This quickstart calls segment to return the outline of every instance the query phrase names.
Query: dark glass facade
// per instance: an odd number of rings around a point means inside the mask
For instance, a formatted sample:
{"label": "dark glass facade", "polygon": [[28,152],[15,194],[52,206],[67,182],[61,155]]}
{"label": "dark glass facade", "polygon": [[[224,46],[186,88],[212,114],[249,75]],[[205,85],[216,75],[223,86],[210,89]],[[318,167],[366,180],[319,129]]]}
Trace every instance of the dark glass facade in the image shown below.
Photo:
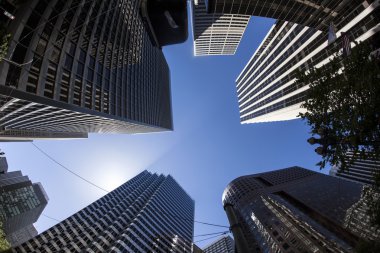
{"label": "dark glass facade", "polygon": [[12,36],[8,56],[16,64],[5,61],[0,62],[0,109],[4,115],[0,120],[3,135],[35,138],[84,138],[89,132],[110,133],[130,133],[172,130],[172,119],[169,69],[160,47],[151,38],[154,31],[150,30],[140,13],[140,1],[106,0],[87,1],[83,0],[30,0],[16,6],[14,11],[15,19],[9,23],[8,29]]}
{"label": "dark glass facade", "polygon": [[235,251],[234,240],[229,236],[223,236],[210,244],[204,247],[203,252],[206,253],[235,253]]}
{"label": "dark glass facade", "polygon": [[48,202],[48,198],[41,184],[37,183],[32,183],[27,176],[22,175],[21,171],[16,171],[3,174],[0,174],[0,219],[3,224],[3,229],[8,239],[12,246],[17,245],[31,238],[31,234],[21,232],[27,229],[32,230],[33,225],[38,219]]}
{"label": "dark glass facade", "polygon": [[[248,245],[250,252],[346,252],[352,252],[360,237],[367,239],[379,239],[380,234],[375,229],[369,225],[365,209],[362,205],[362,185],[297,167],[293,167],[285,169],[240,177],[232,181],[225,190],[223,196],[223,202],[229,216],[235,215],[241,225],[243,237],[238,237],[234,235],[236,243],[243,238]],[[363,226],[368,230],[364,233]],[[372,237],[366,237],[369,233]]]}
{"label": "dark glass facade", "polygon": [[349,164],[348,169],[342,170],[337,166],[333,166],[330,170],[330,175],[357,182],[364,184],[372,185],[375,183],[374,178],[376,174],[380,173],[380,161],[373,159],[369,158],[365,159],[356,159],[351,165],[350,163],[354,156],[353,152],[347,152],[345,161]]}
{"label": "dark glass facade", "polygon": [[154,174],[144,171],[124,184],[95,202],[29,241],[13,249],[14,252],[143,252],[169,252],[186,253],[191,252],[192,247],[194,210],[194,202],[172,177]]}

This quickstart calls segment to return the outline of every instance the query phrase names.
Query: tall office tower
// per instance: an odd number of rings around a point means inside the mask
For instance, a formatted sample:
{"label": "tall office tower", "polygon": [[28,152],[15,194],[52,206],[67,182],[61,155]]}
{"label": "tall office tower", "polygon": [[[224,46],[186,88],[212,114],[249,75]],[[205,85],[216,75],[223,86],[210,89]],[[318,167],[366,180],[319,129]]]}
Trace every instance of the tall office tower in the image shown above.
{"label": "tall office tower", "polygon": [[7,235],[7,241],[10,242],[11,246],[14,247],[18,246],[34,237],[38,235],[38,231],[36,229],[33,224],[31,224],[11,234]]}
{"label": "tall office tower", "polygon": [[[186,1],[151,1],[97,0],[93,1],[79,0],[72,1],[60,0],[39,0],[11,1],[1,1],[1,7],[10,11],[15,18],[7,23],[7,29],[11,36],[9,51],[5,59],[0,64],[0,140],[27,140],[41,138],[86,138],[88,133],[142,133],[171,130],[173,127],[170,88],[170,77],[168,65],[161,50],[162,46],[182,42],[187,39],[187,22]],[[1,20],[6,19],[1,12]]]}
{"label": "tall office tower", "polygon": [[[295,119],[299,113],[304,111],[299,107],[304,100],[308,85],[301,87],[295,83],[297,71],[304,71],[313,66],[318,66],[328,63],[330,57],[338,50],[342,48],[340,39],[342,32],[346,32],[354,48],[354,40],[359,41],[373,40],[378,42],[380,35],[380,14],[379,1],[361,1],[355,7],[351,4],[341,10],[333,20],[337,33],[338,38],[335,43],[328,45],[327,38],[327,32],[284,21],[277,21],[236,80],[241,123],[252,123]],[[328,1],[334,3],[344,1]]]}
{"label": "tall office tower", "polygon": [[361,195],[362,185],[357,183],[318,173],[298,167],[293,167],[285,169],[240,177],[234,180],[228,185],[223,194],[223,204],[233,232],[236,246],[246,252],[334,252],[351,252],[360,238],[380,240],[380,232],[369,225],[366,212],[362,211],[359,215],[352,215],[354,209],[358,211],[357,207],[363,200]]}
{"label": "tall office tower", "polygon": [[192,248],[194,209],[194,202],[190,197],[172,177],[154,174],[145,171],[75,214],[13,250],[15,252],[109,252],[173,252],[184,253],[191,252]]}
{"label": "tall office tower", "polygon": [[[347,169],[343,171],[337,166],[333,166],[330,170],[330,175],[357,182],[365,184],[374,184],[374,176],[376,173],[380,173],[380,161],[368,158],[369,159],[362,159],[354,161],[352,165],[350,165]],[[353,156],[353,152],[348,152],[346,157],[347,162],[351,160]]]}
{"label": "tall office tower", "polygon": [[266,17],[292,22],[305,25],[311,27],[323,29],[329,26],[330,20],[340,15],[344,14],[340,12],[347,8],[351,8],[351,6],[356,6],[365,2],[370,2],[372,1],[354,0],[331,1],[329,0],[311,0],[307,1],[293,0],[284,1],[280,0],[254,0],[256,1],[246,0],[237,1],[231,0],[208,0],[207,10],[211,13],[239,14],[246,15]]}
{"label": "tall office tower", "polygon": [[193,244],[193,246],[192,253],[204,253],[204,251],[195,244]]}
{"label": "tall office tower", "polygon": [[5,156],[3,155],[5,154],[0,154],[0,174],[3,174],[7,172],[8,170],[8,164]]}
{"label": "tall office tower", "polygon": [[23,176],[20,170],[3,174],[0,174],[0,219],[3,224],[3,229],[9,242],[13,247],[22,243],[36,235],[33,225],[38,219],[48,202],[48,198],[41,184],[39,183],[32,183],[27,176]]}
{"label": "tall office tower", "polygon": [[234,241],[230,236],[226,235],[218,239],[207,246],[203,248],[204,253],[235,253],[235,250]]}
{"label": "tall office tower", "polygon": [[217,55],[234,55],[241,40],[250,18],[251,17],[246,15],[216,14],[214,13],[210,14],[206,12],[205,0],[193,0],[192,5],[193,35],[194,39],[194,56]]}

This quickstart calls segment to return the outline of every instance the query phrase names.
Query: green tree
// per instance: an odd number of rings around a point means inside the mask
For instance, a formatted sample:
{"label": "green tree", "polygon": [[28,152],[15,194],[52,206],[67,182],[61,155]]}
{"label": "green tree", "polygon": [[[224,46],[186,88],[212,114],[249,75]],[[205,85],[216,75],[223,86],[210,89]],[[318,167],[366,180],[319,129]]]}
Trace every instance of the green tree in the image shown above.
{"label": "green tree", "polygon": [[[329,63],[319,68],[312,68],[305,73],[299,73],[297,83],[301,86],[310,85],[306,99],[301,106],[306,109],[306,113],[300,113],[301,118],[307,121],[311,128],[311,135],[320,135],[320,139],[312,137],[308,141],[312,144],[321,144],[315,151],[323,157],[318,164],[322,170],[328,163],[333,166],[339,166],[341,170],[345,170],[356,160],[370,158],[379,160],[380,154],[380,57],[372,52],[371,46],[367,43],[359,43],[352,51],[350,56],[335,55]],[[376,184],[370,187],[366,196],[369,204],[368,213],[374,226],[380,229],[380,175],[376,174],[375,179]],[[364,248],[372,242],[362,242],[360,247]],[[347,152],[353,152],[352,158],[348,159]]]}
{"label": "green tree", "polygon": [[296,82],[301,86],[309,85],[306,100],[300,107],[307,109],[305,113],[300,113],[301,118],[307,121],[311,128],[312,135],[321,135],[320,139],[313,138],[309,139],[312,144],[317,143],[323,145],[315,150],[322,156],[322,160],[319,164],[322,169],[328,163],[339,166],[343,170],[348,167],[346,152],[352,151],[354,155],[350,163],[359,158],[365,158],[369,156],[376,159],[380,158],[380,67],[378,55],[371,54],[372,50],[368,43],[360,43],[354,48],[348,58],[336,54],[329,63],[319,68],[311,68],[305,73],[300,72]]}
{"label": "green tree", "polygon": [[379,172],[374,175],[374,185],[370,188],[368,190],[369,193],[366,198],[368,203],[369,203],[368,210],[368,214],[370,217],[372,225],[373,225],[378,229],[380,229],[380,174]]}
{"label": "green tree", "polygon": [[2,224],[0,220],[0,252],[7,252],[10,248],[11,247],[8,241],[6,240],[5,235],[2,228],[3,225]]}
{"label": "green tree", "polygon": [[0,26],[0,60],[1,62],[6,55],[8,50],[9,40],[11,36],[6,30],[4,26],[1,23]]}

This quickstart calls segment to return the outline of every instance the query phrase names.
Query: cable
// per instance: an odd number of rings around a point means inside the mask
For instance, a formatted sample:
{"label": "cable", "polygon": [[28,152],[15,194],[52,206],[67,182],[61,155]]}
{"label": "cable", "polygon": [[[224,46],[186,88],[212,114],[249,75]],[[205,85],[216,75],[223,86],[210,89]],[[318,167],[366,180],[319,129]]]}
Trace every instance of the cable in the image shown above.
{"label": "cable", "polygon": [[44,151],[35,144],[32,141],[31,144],[43,154],[47,157],[52,161],[67,171],[76,176],[84,181],[101,190],[107,193],[111,192],[107,190],[86,179],[75,172],[71,170],[65,166],[60,163]]}
{"label": "cable", "polygon": [[231,227],[227,226],[215,224],[199,221],[194,220],[181,217],[174,215],[169,214],[165,212],[156,210],[152,210],[155,212],[161,213],[172,217],[188,221],[192,221],[192,222],[206,225],[218,227],[229,228]]}
{"label": "cable", "polygon": [[229,233],[229,231],[222,231],[224,232],[219,232],[207,234],[196,235],[192,237],[200,237],[212,235],[219,234]]}
{"label": "cable", "polygon": [[224,233],[214,236],[204,239],[192,242],[195,243],[196,243],[208,240],[218,237],[222,236],[220,235],[225,235],[226,234],[230,232]]}
{"label": "cable", "polygon": [[[107,193],[109,193],[111,192],[107,190],[90,181],[71,170],[59,162],[35,144],[36,143],[31,142],[32,145],[48,158],[55,163],[61,167],[75,176],[79,178],[89,184]],[[152,210],[155,212],[161,213],[175,218],[193,222],[210,226],[222,227],[227,228],[231,228],[228,226],[226,226],[209,223],[200,221],[192,220],[194,219],[189,219],[174,215],[169,214],[165,212],[156,210]],[[58,221],[58,220],[53,218],[53,219]]]}
{"label": "cable", "polygon": [[56,219],[45,214],[43,214],[41,215],[52,220],[59,222],[62,222],[60,220]]}

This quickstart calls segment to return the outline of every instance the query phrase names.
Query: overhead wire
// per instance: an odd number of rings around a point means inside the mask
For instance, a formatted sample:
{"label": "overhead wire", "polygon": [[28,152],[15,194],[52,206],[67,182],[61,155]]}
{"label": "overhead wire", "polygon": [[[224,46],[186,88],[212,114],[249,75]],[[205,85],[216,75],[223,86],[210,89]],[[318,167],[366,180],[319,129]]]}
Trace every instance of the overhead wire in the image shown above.
{"label": "overhead wire", "polygon": [[51,156],[48,154],[38,146],[35,143],[31,142],[31,146],[32,145],[38,150],[52,161],[58,165],[65,170],[77,177],[91,185],[107,193],[111,192],[107,190],[88,180],[62,164],[55,159]]}
{"label": "overhead wire", "polygon": [[45,214],[43,214],[41,215],[49,219],[59,222],[61,222],[61,221],[57,219],[52,217]]}
{"label": "overhead wire", "polygon": [[[65,166],[50,155],[37,145],[35,143],[31,142],[31,143],[35,148],[52,161],[68,172],[82,180],[87,183],[107,193],[111,192],[105,189],[85,178],[81,176],[77,173]],[[169,213],[158,210],[152,210],[155,212],[164,214],[171,217],[183,220],[210,226],[229,228],[231,228],[229,226],[219,225],[201,221],[199,221],[178,216],[169,214]],[[59,221],[60,220],[52,218],[55,220]]]}
{"label": "overhead wire", "polygon": [[219,232],[206,234],[196,235],[192,237],[202,237],[212,235],[214,235],[219,234],[217,235],[221,234],[228,233],[231,231],[221,231],[223,232]]}
{"label": "overhead wire", "polygon": [[220,235],[224,235],[230,232],[224,232],[226,233],[222,233],[218,235],[210,237],[205,239],[195,241],[192,243],[196,243],[208,240],[218,237],[222,236]]}

